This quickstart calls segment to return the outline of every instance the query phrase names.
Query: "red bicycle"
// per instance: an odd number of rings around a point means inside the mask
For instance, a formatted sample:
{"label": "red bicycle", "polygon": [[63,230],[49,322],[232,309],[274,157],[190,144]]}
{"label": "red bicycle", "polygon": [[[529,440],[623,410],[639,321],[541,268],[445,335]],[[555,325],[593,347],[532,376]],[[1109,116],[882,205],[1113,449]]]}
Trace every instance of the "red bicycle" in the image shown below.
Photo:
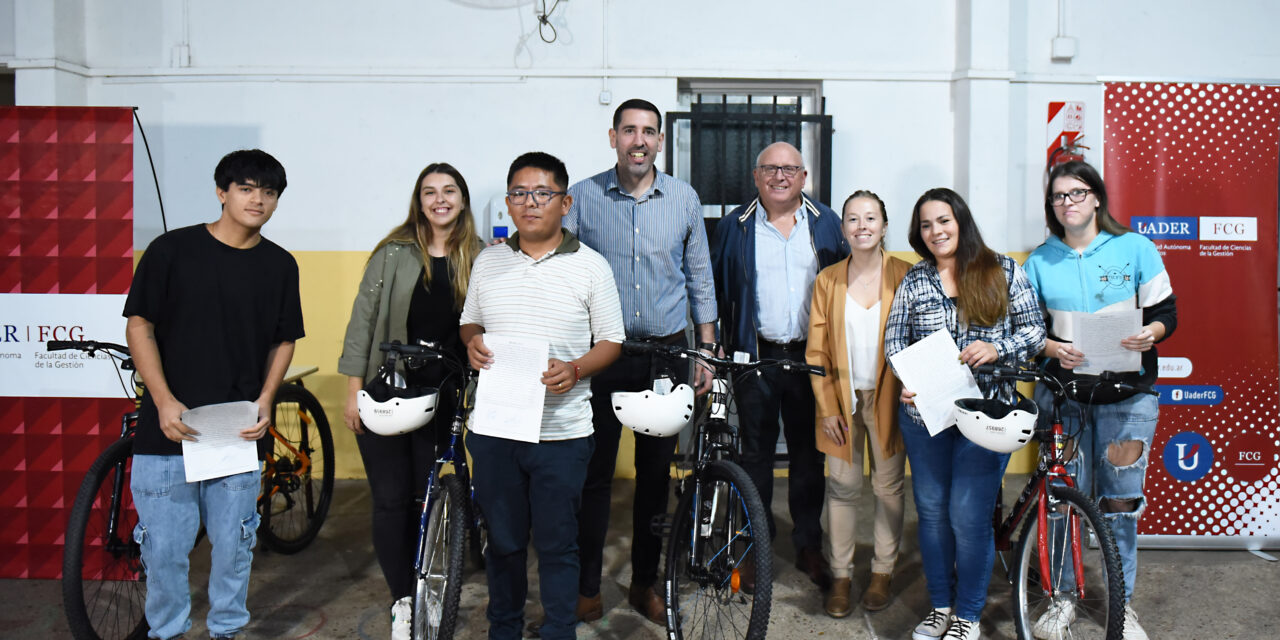
{"label": "red bicycle", "polygon": [[1102,386],[1157,395],[1153,389],[1144,385],[1131,385],[1110,379],[1107,372],[1093,381],[1078,380],[1065,384],[1028,362],[1017,366],[985,365],[975,367],[975,373],[988,375],[997,381],[1034,382],[1044,385],[1054,396],[1050,428],[1034,430],[1031,436],[1040,443],[1038,465],[1005,518],[1000,499],[994,515],[996,548],[1001,557],[1013,589],[1013,619],[1020,640],[1059,640],[1067,638],[1121,640],[1124,622],[1122,568],[1114,537],[1095,500],[1078,488],[1065,466],[1071,456],[1067,446],[1081,434],[1064,429],[1060,409],[1068,397],[1088,397],[1090,389]]}

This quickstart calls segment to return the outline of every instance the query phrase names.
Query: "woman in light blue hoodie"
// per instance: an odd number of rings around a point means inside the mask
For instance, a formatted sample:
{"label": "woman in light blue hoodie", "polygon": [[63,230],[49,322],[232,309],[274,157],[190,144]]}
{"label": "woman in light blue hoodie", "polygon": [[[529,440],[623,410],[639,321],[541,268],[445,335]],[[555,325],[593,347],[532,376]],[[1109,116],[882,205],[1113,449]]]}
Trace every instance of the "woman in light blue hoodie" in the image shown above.
{"label": "woman in light blue hoodie", "polygon": [[[1168,273],[1153,242],[1116,221],[1108,212],[1106,187],[1096,170],[1086,162],[1074,161],[1055,166],[1050,173],[1044,207],[1051,236],[1030,255],[1024,267],[1044,306],[1049,337],[1043,350],[1047,370],[1065,383],[1078,378],[1083,384],[1098,379],[1072,371],[1084,363],[1085,355],[1073,346],[1071,312],[1099,314],[1135,309],[1143,311],[1140,331],[1119,341],[1122,348],[1142,353],[1139,371],[1119,374],[1117,382],[1147,385],[1154,383],[1158,371],[1155,345],[1173,333],[1177,322],[1176,304]],[[1136,574],[1136,523],[1145,505],[1143,483],[1158,414],[1157,397],[1131,391],[1117,391],[1113,385],[1080,385],[1081,392],[1063,407],[1063,422],[1068,433],[1079,433],[1078,453],[1068,467],[1082,490],[1096,496],[1116,538],[1123,565],[1125,612],[1124,639],[1147,639],[1130,605]],[[1073,602],[1064,599],[1054,602],[1033,627],[1033,636],[1046,640],[1062,639],[1075,615]],[[1052,396],[1042,387],[1035,392],[1043,420],[1051,416]],[[1089,423],[1080,425],[1082,415]]]}

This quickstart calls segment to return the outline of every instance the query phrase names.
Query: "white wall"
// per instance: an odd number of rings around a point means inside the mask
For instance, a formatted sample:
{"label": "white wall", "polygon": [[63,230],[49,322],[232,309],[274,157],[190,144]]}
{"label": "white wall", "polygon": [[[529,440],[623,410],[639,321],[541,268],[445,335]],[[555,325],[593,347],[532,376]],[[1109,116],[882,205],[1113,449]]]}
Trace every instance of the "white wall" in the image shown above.
{"label": "white wall", "polygon": [[[604,169],[614,160],[604,137],[615,104],[635,95],[674,110],[678,78],[818,79],[834,119],[833,200],[859,187],[878,191],[891,209],[890,248],[906,250],[905,223],[917,195],[929,186],[952,185],[969,198],[989,243],[1002,251],[1029,251],[1042,237],[1041,180],[1048,100],[1083,99],[1091,160],[1101,160],[1101,78],[1280,81],[1280,41],[1269,33],[1280,17],[1277,3],[1237,0],[1218,2],[1065,0],[1064,34],[1077,39],[1078,54],[1069,64],[1049,60],[1049,42],[1059,31],[1057,2],[1045,0],[822,1],[563,0],[552,19],[559,38],[552,45],[540,41],[530,0],[389,0],[359,5],[335,0],[196,2],[188,0],[133,0],[127,7],[103,0],[0,0],[0,16],[14,14],[13,24],[0,23],[0,60],[16,70],[18,104],[137,105],[152,146],[172,227],[216,216],[210,173],[217,158],[232,148],[260,145],[284,161],[292,181],[269,235],[294,250],[365,250],[403,216],[413,177],[428,162],[447,159],[467,175],[477,208],[503,189],[507,163],[520,152],[540,148],[563,157],[574,180]],[[138,245],[143,246],[160,229],[146,156],[138,154],[135,174]],[[613,93],[612,105],[597,101],[605,86]]]}

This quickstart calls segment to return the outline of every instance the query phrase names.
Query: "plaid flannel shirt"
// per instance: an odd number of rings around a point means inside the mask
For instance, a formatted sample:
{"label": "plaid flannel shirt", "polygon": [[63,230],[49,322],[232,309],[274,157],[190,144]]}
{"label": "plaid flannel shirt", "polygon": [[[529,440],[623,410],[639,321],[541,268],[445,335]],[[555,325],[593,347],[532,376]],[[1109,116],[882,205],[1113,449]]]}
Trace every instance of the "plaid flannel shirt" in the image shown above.
{"label": "plaid flannel shirt", "polygon": [[[993,326],[961,325],[956,303],[945,293],[936,267],[927,261],[921,260],[909,270],[896,293],[886,325],[884,346],[886,359],[939,329],[947,329],[961,350],[975,341],[985,341],[997,349],[999,363],[1009,365],[1028,360],[1043,349],[1046,333],[1038,298],[1026,274],[1013,259],[1000,255],[1000,261],[1009,284],[1009,312]],[[994,391],[991,387],[992,381],[989,376],[977,376],[979,387],[989,396],[996,390],[1002,395],[1013,392],[1011,382]],[[921,419],[914,405],[908,405],[906,410],[918,423]]]}

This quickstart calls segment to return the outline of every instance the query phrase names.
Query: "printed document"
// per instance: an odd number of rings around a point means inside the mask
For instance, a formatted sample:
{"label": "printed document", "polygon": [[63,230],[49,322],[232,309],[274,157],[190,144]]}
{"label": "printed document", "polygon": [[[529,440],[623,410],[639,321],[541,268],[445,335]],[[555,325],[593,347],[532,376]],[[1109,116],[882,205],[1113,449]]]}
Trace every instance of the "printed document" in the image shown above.
{"label": "printed document", "polygon": [[1140,332],[1142,325],[1142,309],[1134,309],[1102,314],[1075,312],[1071,313],[1073,347],[1084,354],[1084,362],[1073,370],[1078,374],[1099,375],[1104,371],[1121,372],[1138,372],[1141,367],[1141,352],[1129,350],[1121,346],[1121,341]]}
{"label": "printed document", "polygon": [[540,380],[548,365],[549,342],[541,340],[485,333],[483,337],[484,344],[494,354],[490,368],[481,370],[478,377],[474,410],[471,415],[470,430],[483,435],[536,443],[540,438],[543,409],[547,388]]}
{"label": "printed document", "polygon": [[930,435],[935,435],[955,424],[954,403],[957,399],[983,397],[970,368],[959,360],[959,349],[947,330],[942,329],[922,339],[889,358],[904,388],[915,393],[914,402]]}
{"label": "printed document", "polygon": [[187,482],[193,482],[259,470],[256,442],[243,439],[238,432],[256,425],[258,421],[258,405],[247,400],[203,406],[183,412],[181,418],[183,423],[198,432],[196,441],[182,441],[184,467]]}

